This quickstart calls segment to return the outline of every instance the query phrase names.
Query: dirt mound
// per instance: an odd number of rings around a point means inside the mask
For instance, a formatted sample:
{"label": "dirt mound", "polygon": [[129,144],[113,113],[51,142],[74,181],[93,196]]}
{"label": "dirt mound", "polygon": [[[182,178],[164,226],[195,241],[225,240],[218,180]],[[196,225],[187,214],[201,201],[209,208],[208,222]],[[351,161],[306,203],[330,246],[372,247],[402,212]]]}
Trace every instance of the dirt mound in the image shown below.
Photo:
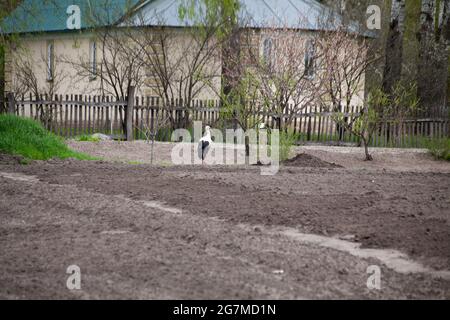
{"label": "dirt mound", "polygon": [[302,154],[299,154],[293,158],[283,161],[282,164],[286,166],[297,167],[305,167],[326,168],[342,168],[342,166],[337,164],[328,162],[320,159],[319,158],[305,153],[300,153]]}
{"label": "dirt mound", "polygon": [[4,154],[0,153],[0,165],[11,165],[22,164],[23,162],[23,157],[15,155]]}

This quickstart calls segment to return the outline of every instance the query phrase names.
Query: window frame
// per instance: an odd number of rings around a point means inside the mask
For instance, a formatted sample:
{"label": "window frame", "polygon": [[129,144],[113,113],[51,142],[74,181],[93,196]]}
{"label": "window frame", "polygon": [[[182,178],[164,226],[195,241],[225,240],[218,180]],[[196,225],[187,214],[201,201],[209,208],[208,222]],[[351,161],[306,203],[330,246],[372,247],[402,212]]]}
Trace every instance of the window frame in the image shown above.
{"label": "window frame", "polygon": [[305,74],[306,78],[311,79],[315,78],[316,70],[316,61],[315,57],[316,49],[316,44],[314,40],[315,39],[309,39],[306,41],[305,48],[305,53],[304,62]]}
{"label": "window frame", "polygon": [[[261,50],[261,56],[264,62],[271,69],[274,67],[275,63],[275,54],[274,41],[271,37],[267,36],[263,37],[262,41]],[[267,50],[266,45],[267,42],[270,43],[270,50]],[[268,53],[267,55],[267,51],[269,51]]]}
{"label": "window frame", "polygon": [[92,39],[94,40],[90,40],[89,45],[89,72],[90,76],[89,77],[91,81],[96,79],[98,74],[98,65],[97,48],[97,44],[96,40]]}
{"label": "window frame", "polygon": [[54,72],[55,62],[54,53],[55,49],[54,46],[54,42],[53,40],[49,40],[46,44],[46,79],[49,83],[50,82],[54,81]]}

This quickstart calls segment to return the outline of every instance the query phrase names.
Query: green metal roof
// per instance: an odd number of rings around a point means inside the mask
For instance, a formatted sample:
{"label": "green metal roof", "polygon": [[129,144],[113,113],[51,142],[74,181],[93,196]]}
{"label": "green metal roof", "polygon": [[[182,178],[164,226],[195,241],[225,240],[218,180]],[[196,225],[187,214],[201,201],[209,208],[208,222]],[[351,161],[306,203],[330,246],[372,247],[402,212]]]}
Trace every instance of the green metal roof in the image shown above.
{"label": "green metal roof", "polygon": [[63,31],[70,31],[67,25],[67,21],[71,14],[67,13],[69,6],[74,5],[78,6],[80,10],[81,22],[81,29],[91,28],[95,26],[107,26],[115,23],[141,1],[139,0],[25,0],[6,18],[0,22],[0,30],[4,33],[29,33]]}

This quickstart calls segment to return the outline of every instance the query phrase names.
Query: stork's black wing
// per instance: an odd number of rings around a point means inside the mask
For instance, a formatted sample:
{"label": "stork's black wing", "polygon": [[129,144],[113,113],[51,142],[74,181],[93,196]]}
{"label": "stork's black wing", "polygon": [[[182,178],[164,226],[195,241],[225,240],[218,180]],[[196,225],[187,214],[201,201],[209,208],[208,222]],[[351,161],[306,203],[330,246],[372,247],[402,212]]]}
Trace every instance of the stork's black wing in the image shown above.
{"label": "stork's black wing", "polygon": [[209,141],[204,141],[203,139],[202,144],[202,148],[201,157],[203,161],[205,158],[205,151],[206,149],[209,145]]}

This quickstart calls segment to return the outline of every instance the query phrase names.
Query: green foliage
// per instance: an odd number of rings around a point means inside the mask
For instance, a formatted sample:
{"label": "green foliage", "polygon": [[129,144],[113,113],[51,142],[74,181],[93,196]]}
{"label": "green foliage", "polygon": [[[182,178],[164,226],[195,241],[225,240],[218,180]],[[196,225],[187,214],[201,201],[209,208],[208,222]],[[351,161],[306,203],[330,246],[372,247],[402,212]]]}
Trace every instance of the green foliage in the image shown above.
{"label": "green foliage", "polygon": [[19,0],[3,0],[0,4],[0,21],[10,14],[9,13],[15,9],[20,2]]}
{"label": "green foliage", "polygon": [[419,102],[417,95],[417,89],[414,83],[401,80],[395,84],[391,94],[387,94],[380,88],[376,88],[372,89],[368,96],[365,106],[359,115],[354,115],[350,117],[342,112],[333,115],[334,122],[340,127],[356,136],[361,141],[364,146],[367,160],[372,160],[368,148],[372,141],[374,134],[379,128],[379,124],[385,121],[396,122],[401,126],[406,118],[413,115],[418,110]]}
{"label": "green foliage", "polygon": [[437,160],[443,160],[450,161],[450,138],[439,138],[441,139],[434,138],[430,138],[425,140],[424,144],[427,149],[428,149],[430,154]]}
{"label": "green foliage", "polygon": [[299,139],[299,134],[294,134],[292,130],[286,130],[288,131],[281,130],[279,136],[279,151],[280,161],[284,161],[290,158],[291,150],[292,148],[296,143]]}
{"label": "green foliage", "polygon": [[400,120],[406,117],[415,113],[419,108],[419,100],[417,96],[417,85],[414,83],[403,81],[399,81],[394,85],[392,94],[388,97],[388,101],[390,104],[394,117],[401,118]]}
{"label": "green foliage", "polygon": [[237,15],[240,5],[240,0],[184,0],[178,7],[179,20],[183,21],[187,19],[193,21],[196,26],[201,30],[207,28],[212,28],[216,29],[216,35],[219,39],[227,36],[231,31],[233,27],[237,22]]}
{"label": "green foliage", "polygon": [[12,115],[6,114],[0,115],[0,152],[16,155],[20,155],[28,159],[41,160],[47,160],[53,158],[58,158],[62,159],[69,158],[74,158],[82,160],[89,160],[94,158],[71,150],[65,145],[62,139],[44,129],[41,124],[33,120]]}
{"label": "green foliage", "polygon": [[87,142],[98,142],[101,140],[97,137],[95,137],[91,135],[82,135],[75,138],[76,141]]}
{"label": "green foliage", "polygon": [[125,163],[132,165],[141,165],[146,163],[139,161],[138,161],[128,161]]}
{"label": "green foliage", "polygon": [[[279,160],[282,161],[288,160],[290,157],[292,148],[301,138],[301,133],[295,133],[290,129],[286,130],[288,131],[283,130],[279,131]],[[272,146],[272,130],[268,130],[267,135],[267,140],[268,146]],[[272,152],[271,148],[268,148],[268,155],[271,156]]]}
{"label": "green foliage", "polygon": [[[387,94],[380,88],[375,88],[368,94],[367,105],[362,114],[353,123],[352,129],[356,134],[357,136],[368,135],[368,141],[370,144],[371,134],[376,128],[378,123],[388,119],[400,122],[409,116],[413,115],[418,110],[419,102],[416,92],[417,92],[416,84],[403,81],[399,81],[394,86],[391,94]],[[337,121],[343,123],[344,119],[342,114]]]}
{"label": "green foliage", "polygon": [[258,89],[260,85],[259,81],[252,72],[245,70],[238,81],[233,87],[230,93],[226,95],[223,92],[221,98],[222,104],[221,115],[228,120],[236,120],[244,131],[250,128],[257,127],[262,120],[262,116],[257,116],[255,119],[255,114],[258,114],[268,110],[268,106],[265,101],[261,101]]}

